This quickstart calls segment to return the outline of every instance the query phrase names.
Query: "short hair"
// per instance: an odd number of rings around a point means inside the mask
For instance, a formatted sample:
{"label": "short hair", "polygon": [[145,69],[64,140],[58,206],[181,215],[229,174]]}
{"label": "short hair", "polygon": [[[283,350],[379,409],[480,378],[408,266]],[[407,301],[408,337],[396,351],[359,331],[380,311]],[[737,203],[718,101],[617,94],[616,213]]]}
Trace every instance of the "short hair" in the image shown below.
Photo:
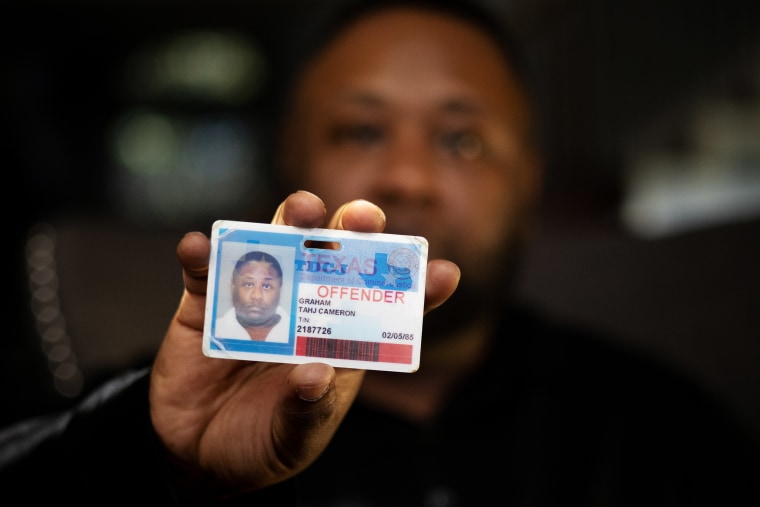
{"label": "short hair", "polygon": [[279,85],[272,88],[271,117],[265,154],[269,170],[274,171],[272,183],[279,184],[281,166],[277,166],[277,152],[282,133],[288,122],[294,94],[308,66],[338,37],[357,22],[376,13],[402,7],[425,10],[450,16],[474,27],[488,37],[498,49],[506,66],[511,69],[527,98],[531,102],[532,88],[528,60],[514,32],[508,25],[502,13],[493,12],[485,3],[474,0],[326,0],[315,13],[309,13],[293,31],[294,35],[282,56]]}
{"label": "short hair", "polygon": [[491,10],[484,1],[470,0],[335,0],[327,3],[326,7],[320,10],[317,16],[309,15],[306,26],[299,27],[289,60],[291,67],[286,73],[285,82],[294,87],[304,70],[327,46],[346,30],[362,19],[379,12],[404,7],[425,10],[447,15],[471,25],[483,33],[498,47],[506,64],[511,67],[523,85],[527,85],[527,60],[515,34],[506,21],[503,14]]}
{"label": "short hair", "polygon": [[237,279],[242,267],[250,262],[267,262],[273,267],[277,274],[278,278],[282,279],[283,273],[280,265],[276,258],[270,254],[262,251],[250,251],[240,257],[236,263],[233,272],[233,280]]}

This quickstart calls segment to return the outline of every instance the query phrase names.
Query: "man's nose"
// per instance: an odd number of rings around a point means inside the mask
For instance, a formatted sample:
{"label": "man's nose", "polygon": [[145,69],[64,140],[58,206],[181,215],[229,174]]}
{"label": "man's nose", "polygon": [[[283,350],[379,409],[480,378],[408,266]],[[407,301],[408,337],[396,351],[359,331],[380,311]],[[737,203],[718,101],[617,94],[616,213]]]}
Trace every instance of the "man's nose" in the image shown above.
{"label": "man's nose", "polygon": [[254,284],[250,289],[248,295],[249,298],[253,300],[258,300],[262,299],[263,293],[263,289],[260,285],[256,284]]}
{"label": "man's nose", "polygon": [[437,161],[433,144],[427,136],[421,132],[407,130],[398,132],[388,145],[384,166],[378,178],[378,186],[387,192],[395,195],[414,196],[428,195],[436,181]]}

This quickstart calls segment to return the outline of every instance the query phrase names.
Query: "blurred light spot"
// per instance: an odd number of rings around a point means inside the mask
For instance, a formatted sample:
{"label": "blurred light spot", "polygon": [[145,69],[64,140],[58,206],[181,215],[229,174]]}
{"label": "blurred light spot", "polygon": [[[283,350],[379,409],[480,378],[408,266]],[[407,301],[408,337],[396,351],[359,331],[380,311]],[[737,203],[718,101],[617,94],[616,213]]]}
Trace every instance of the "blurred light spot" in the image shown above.
{"label": "blurred light spot", "polygon": [[54,374],[58,379],[62,380],[66,380],[71,379],[75,377],[79,374],[78,370],[74,364],[70,363],[64,363],[55,369]]}
{"label": "blurred light spot", "polygon": [[130,94],[137,98],[171,98],[179,100],[205,100],[232,105],[241,104],[255,96],[261,87],[266,71],[265,58],[255,43],[250,39],[238,34],[208,30],[200,30],[180,33],[135,53],[125,66],[125,78]]}
{"label": "blurred light spot", "polygon": [[35,315],[38,321],[48,323],[54,321],[59,315],[59,311],[57,307],[53,306],[45,306],[35,313]]}
{"label": "blurred light spot", "polygon": [[57,291],[55,287],[45,286],[47,287],[41,287],[33,291],[32,296],[33,299],[42,303],[48,303],[53,300],[57,297]]}
{"label": "blurred light spot", "polygon": [[49,252],[40,248],[34,249],[28,249],[27,254],[27,261],[30,268],[36,268],[43,267],[51,263]]}
{"label": "blurred light spot", "polygon": [[34,269],[29,272],[29,277],[33,280],[35,284],[39,285],[48,284],[52,283],[55,279],[56,275],[55,270],[51,268],[43,265],[40,265],[38,269]]}
{"label": "blurred light spot", "polygon": [[260,176],[257,166],[258,149],[251,128],[242,120],[230,115],[205,115],[201,117],[169,117],[142,109],[137,112],[126,112],[125,118],[114,131],[114,157],[115,165],[111,188],[115,194],[115,201],[122,214],[138,222],[157,222],[163,225],[178,226],[198,218],[217,217],[232,213],[252,190]]}
{"label": "blurred light spot", "polygon": [[749,65],[749,75],[737,74],[735,81],[742,93],[732,93],[735,87],[727,86],[712,94],[690,104],[688,111],[676,127],[677,138],[683,140],[674,146],[656,146],[636,151],[626,175],[626,194],[621,207],[621,219],[631,232],[641,237],[654,238],[742,220],[748,220],[760,216],[760,74],[756,65]]}
{"label": "blurred light spot", "polygon": [[147,111],[132,111],[125,117],[117,128],[115,152],[117,160],[121,163],[130,171],[148,176],[156,174],[171,172],[175,163],[174,157],[177,150],[178,139],[174,128],[169,120],[164,116]]}
{"label": "blurred light spot", "polygon": [[756,170],[727,172],[721,162],[716,162],[715,169],[703,170],[696,169],[701,165],[710,162],[706,160],[672,159],[665,158],[651,160],[638,166],[635,175],[629,179],[627,197],[622,206],[622,219],[630,230],[641,237],[654,238],[753,217],[760,215],[760,157],[756,163]]}
{"label": "blurred light spot", "polygon": [[61,327],[47,327],[41,334],[42,338],[47,342],[53,343],[59,340],[65,336],[65,329]]}
{"label": "blurred light spot", "polygon": [[59,344],[50,348],[48,352],[47,351],[48,360],[55,363],[61,363],[70,357],[72,352],[70,346],[66,344]]}
{"label": "blurred light spot", "polygon": [[65,320],[61,312],[58,295],[58,281],[55,258],[56,236],[55,231],[49,224],[36,224],[28,238],[26,246],[27,260],[27,270],[31,295],[30,306],[35,319],[35,324],[40,337],[40,347],[47,358],[49,367],[53,375],[53,385],[60,394],[67,397],[75,397],[81,393],[84,383],[83,376],[78,366],[76,355],[71,347],[69,337],[65,329]]}
{"label": "blurred light spot", "polygon": [[175,33],[141,47],[125,60],[123,71],[128,105],[114,123],[111,132],[111,168],[109,186],[117,213],[136,223],[181,228],[191,224],[240,214],[242,209],[248,209],[263,176],[259,164],[260,152],[253,119],[245,109],[259,93],[266,78],[266,59],[254,40],[234,31],[206,30],[190,30]]}
{"label": "blurred light spot", "polygon": [[74,397],[80,394],[83,387],[84,381],[82,373],[75,363],[61,363],[54,371],[54,384],[58,392],[67,397]]}

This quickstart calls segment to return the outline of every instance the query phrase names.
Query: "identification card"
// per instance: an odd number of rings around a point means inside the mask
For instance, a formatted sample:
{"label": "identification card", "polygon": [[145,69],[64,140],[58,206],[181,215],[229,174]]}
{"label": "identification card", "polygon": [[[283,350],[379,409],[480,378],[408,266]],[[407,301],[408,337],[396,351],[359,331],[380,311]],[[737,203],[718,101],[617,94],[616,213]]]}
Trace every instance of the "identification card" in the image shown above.
{"label": "identification card", "polygon": [[338,367],[401,372],[414,372],[419,368],[428,248],[428,242],[424,237],[377,233],[365,233],[220,220],[213,224],[202,352],[209,357],[241,360],[289,363],[323,362]]}

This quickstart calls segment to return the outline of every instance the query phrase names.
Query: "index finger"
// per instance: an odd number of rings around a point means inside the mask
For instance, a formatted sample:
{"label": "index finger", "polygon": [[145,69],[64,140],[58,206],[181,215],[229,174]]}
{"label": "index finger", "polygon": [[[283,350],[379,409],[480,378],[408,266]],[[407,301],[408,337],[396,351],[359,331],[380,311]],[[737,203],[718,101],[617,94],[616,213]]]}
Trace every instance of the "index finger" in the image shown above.
{"label": "index finger", "polygon": [[360,232],[382,232],[386,224],[386,218],[384,213],[381,208],[367,200],[359,199],[344,204],[337,210],[328,224],[328,228]]}
{"label": "index finger", "polygon": [[209,264],[210,244],[208,237],[203,233],[194,231],[186,234],[179,242],[176,251],[177,257],[183,269],[183,278],[185,287],[189,292],[203,294],[206,292],[206,284]]}
{"label": "index finger", "polygon": [[289,195],[278,207],[271,222],[274,225],[286,225],[310,228],[321,227],[324,223],[326,215],[326,209],[322,200],[316,195],[306,191],[300,190]]}

